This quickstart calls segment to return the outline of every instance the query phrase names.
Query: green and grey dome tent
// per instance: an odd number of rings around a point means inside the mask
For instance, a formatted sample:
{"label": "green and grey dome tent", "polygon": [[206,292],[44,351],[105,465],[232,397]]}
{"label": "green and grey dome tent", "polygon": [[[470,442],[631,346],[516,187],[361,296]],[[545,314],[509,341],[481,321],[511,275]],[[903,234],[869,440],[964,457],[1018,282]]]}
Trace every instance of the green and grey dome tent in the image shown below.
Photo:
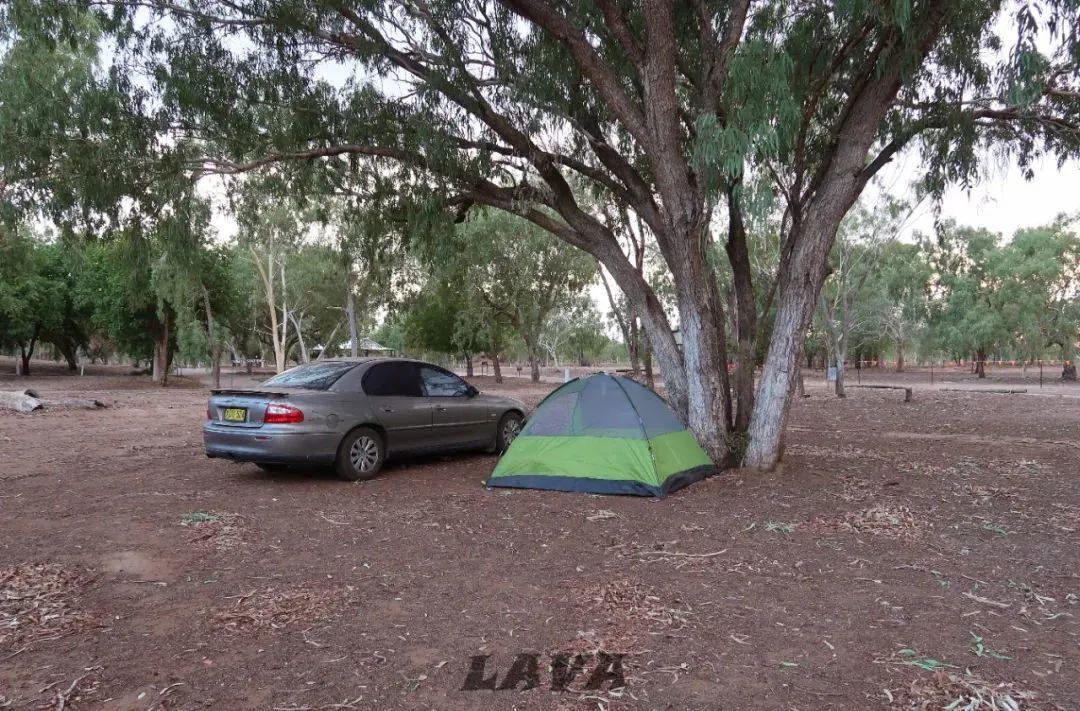
{"label": "green and grey dome tent", "polygon": [[500,460],[486,483],[490,487],[529,488],[591,493],[663,496],[707,476],[715,471],[715,465],[661,397],[648,388],[630,379],[601,373],[570,381],[549,394],[539,405],[520,434]]}

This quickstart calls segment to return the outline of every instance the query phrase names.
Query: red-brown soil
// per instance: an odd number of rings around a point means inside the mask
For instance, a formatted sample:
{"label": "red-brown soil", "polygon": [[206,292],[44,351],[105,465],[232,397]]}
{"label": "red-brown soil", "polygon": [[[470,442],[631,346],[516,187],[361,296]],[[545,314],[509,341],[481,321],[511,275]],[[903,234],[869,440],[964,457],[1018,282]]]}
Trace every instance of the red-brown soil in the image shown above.
{"label": "red-brown soil", "polygon": [[[102,411],[56,410],[0,418],[0,709],[484,709],[517,708],[777,709],[943,708],[958,697],[1007,695],[1023,708],[1080,708],[1080,388],[1047,394],[1005,395],[917,390],[911,404],[892,391],[854,390],[845,401],[827,397],[821,382],[793,406],[786,461],[776,473],[728,472],[662,500],[483,489],[495,459],[481,454],[395,462],[374,481],[350,485],[324,473],[275,473],[204,458],[200,434],[206,391],[194,378],[161,389],[120,369],[95,368],[86,377],[0,377],[0,390],[29,385],[46,394],[92,393],[112,406]],[[624,654],[625,690],[580,691],[592,665],[564,692],[551,692],[550,655],[598,649]],[[539,689],[462,690],[473,655],[486,655],[501,684],[517,654],[538,653]],[[516,393],[534,405],[550,387],[512,378],[504,387],[478,376],[481,389]]]}

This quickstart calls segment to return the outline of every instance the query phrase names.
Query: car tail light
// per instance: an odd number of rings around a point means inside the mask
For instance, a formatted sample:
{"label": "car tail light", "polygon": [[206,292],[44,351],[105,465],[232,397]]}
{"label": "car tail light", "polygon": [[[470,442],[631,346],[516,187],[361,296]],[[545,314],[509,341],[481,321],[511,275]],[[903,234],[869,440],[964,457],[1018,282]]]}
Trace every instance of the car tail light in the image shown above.
{"label": "car tail light", "polygon": [[207,420],[213,420],[215,419],[213,410],[212,406],[208,403],[206,415],[207,416]]}
{"label": "car tail light", "polygon": [[267,424],[294,424],[304,422],[304,415],[302,411],[292,406],[279,403],[270,403],[267,407],[264,415],[263,422]]}

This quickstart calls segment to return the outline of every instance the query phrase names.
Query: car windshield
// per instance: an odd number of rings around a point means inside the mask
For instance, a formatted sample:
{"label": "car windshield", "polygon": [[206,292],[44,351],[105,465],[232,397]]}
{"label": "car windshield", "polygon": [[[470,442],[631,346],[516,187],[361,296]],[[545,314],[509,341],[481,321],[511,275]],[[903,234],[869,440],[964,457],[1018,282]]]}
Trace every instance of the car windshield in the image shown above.
{"label": "car windshield", "polygon": [[332,361],[301,365],[281,373],[266,381],[262,385],[289,388],[321,390],[327,390],[346,372],[357,364],[349,362]]}

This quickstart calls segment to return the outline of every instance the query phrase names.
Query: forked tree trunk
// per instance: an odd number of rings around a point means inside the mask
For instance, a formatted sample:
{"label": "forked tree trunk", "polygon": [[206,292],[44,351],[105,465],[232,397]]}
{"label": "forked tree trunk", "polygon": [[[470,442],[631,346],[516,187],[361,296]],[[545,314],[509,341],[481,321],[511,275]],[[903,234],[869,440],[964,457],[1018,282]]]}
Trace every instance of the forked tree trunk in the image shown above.
{"label": "forked tree trunk", "polygon": [[279,373],[284,370],[284,346],[281,340],[281,333],[278,321],[275,291],[275,275],[274,268],[275,264],[273,252],[269,251],[267,255],[267,264],[263,264],[257,250],[252,246],[250,250],[253,260],[258,270],[264,289],[264,296],[268,309],[271,324],[270,330],[275,359],[275,370]]}
{"label": "forked tree trunk", "polygon": [[35,348],[37,339],[37,335],[34,335],[29,342],[28,347],[20,343],[21,371],[21,375],[26,376],[30,376],[30,364]]}

